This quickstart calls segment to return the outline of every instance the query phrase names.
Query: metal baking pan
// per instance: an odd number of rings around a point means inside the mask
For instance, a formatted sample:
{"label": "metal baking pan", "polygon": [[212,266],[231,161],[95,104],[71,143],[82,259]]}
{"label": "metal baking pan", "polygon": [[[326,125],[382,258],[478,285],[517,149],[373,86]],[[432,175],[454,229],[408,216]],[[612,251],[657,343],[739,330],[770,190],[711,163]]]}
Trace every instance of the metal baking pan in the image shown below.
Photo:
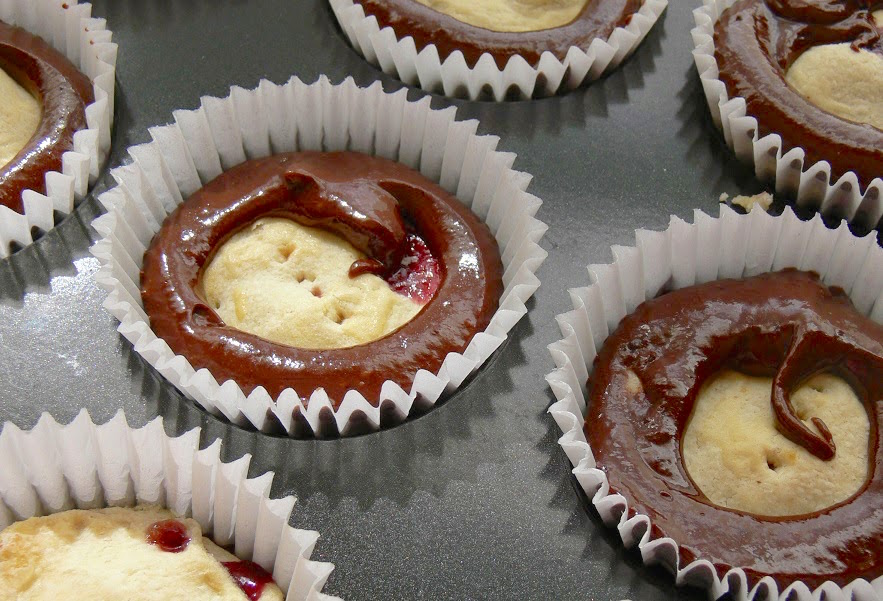
{"label": "metal baking pan", "polygon": [[[551,226],[542,243],[550,255],[538,274],[543,284],[508,341],[468,385],[427,415],[389,430],[352,439],[309,441],[270,437],[231,426],[197,408],[143,362],[115,330],[117,323],[101,306],[105,295],[92,280],[98,264],[87,249],[97,236],[89,225],[100,209],[91,196],[68,219],[33,245],[0,262],[0,418],[31,428],[44,410],[66,423],[85,407],[96,421],[105,421],[122,408],[134,426],[161,415],[170,434],[201,426],[204,445],[223,436],[226,460],[252,453],[250,476],[274,470],[273,495],[294,494],[300,499],[294,525],[322,533],[313,558],[337,564],[324,591],[351,599],[705,599],[703,591],[675,588],[672,576],[661,569],[644,567],[637,551],[625,551],[615,531],[604,527],[570,474],[570,463],[556,442],[560,431],[545,411],[553,398],[542,377],[554,366],[545,346],[560,336],[553,316],[569,308],[567,288],[586,283],[585,264],[611,261],[610,244],[633,244],[635,228],[663,229],[672,214],[691,221],[694,208],[716,214],[719,194],[761,190],[750,169],[736,163],[710,120],[691,55],[692,10],[697,1],[672,3],[634,55],[608,77],[568,95],[535,101],[498,104],[432,98],[433,107],[457,106],[459,118],[479,118],[480,132],[500,135],[500,149],[517,153],[516,168],[534,175],[529,191],[545,200],[537,216]],[[325,74],[336,83],[351,75],[360,86],[380,80],[388,92],[402,85],[366,63],[348,45],[325,0],[93,0],[95,16],[106,18],[119,48],[115,133],[108,168],[124,161],[126,147],[149,140],[148,127],[170,122],[175,109],[197,107],[201,95],[225,96],[232,84],[252,88],[264,77],[281,84],[295,74],[308,83]],[[114,184],[105,171],[94,192]]]}

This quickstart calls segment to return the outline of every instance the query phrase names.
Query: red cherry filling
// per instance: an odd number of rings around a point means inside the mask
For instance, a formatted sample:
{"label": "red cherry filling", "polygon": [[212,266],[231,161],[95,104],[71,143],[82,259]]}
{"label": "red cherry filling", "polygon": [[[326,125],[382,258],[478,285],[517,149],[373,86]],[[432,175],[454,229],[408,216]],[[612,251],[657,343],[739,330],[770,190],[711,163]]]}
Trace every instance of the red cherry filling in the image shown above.
{"label": "red cherry filling", "polygon": [[406,239],[407,249],[401,260],[399,267],[390,275],[386,279],[392,289],[396,292],[410,298],[419,303],[425,304],[435,295],[440,283],[440,268],[438,260],[434,257],[423,239],[416,234],[410,233]]}
{"label": "red cherry filling", "polygon": [[244,594],[252,601],[258,601],[262,594],[263,590],[267,584],[273,581],[271,575],[259,565],[250,561],[237,561],[233,562],[222,562],[222,564],[228,571]]}
{"label": "red cherry filling", "polygon": [[148,543],[159,547],[162,551],[174,553],[182,552],[186,549],[191,539],[185,526],[180,522],[176,520],[164,520],[152,524],[147,530],[147,539]]}

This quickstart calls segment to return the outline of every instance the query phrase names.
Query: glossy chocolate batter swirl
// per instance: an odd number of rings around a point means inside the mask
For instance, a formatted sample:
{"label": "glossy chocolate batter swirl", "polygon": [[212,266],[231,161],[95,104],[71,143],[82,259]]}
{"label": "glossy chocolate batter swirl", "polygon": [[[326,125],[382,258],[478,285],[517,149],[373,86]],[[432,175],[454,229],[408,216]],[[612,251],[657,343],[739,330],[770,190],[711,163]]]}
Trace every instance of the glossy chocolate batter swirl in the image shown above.
{"label": "glossy chocolate batter swirl", "polygon": [[[741,280],[722,280],[671,292],[640,305],[604,343],[589,382],[590,401],[584,430],[599,466],[607,472],[612,489],[628,498],[631,512],[649,515],[653,524],[652,538],[669,536],[679,543],[681,568],[698,557],[713,562],[721,577],[732,567],[742,567],[753,581],[770,574],[783,588],[798,578],[813,588],[830,579],[842,586],[859,577],[872,580],[883,572],[883,446],[880,441],[880,424],[883,419],[883,326],[858,313],[842,290],[825,288],[814,274],[788,270]],[[795,517],[761,517],[713,505],[692,482],[684,466],[680,444],[697,395],[703,384],[724,368],[774,378],[772,399],[781,433],[821,458],[836,452],[828,436],[815,433],[796,417],[790,403],[790,393],[812,376],[825,371],[847,380],[866,407],[870,420],[870,476],[863,488],[849,500],[822,511]],[[828,430],[816,420],[821,433]]]}
{"label": "glossy chocolate batter swirl", "polygon": [[537,64],[543,52],[548,51],[562,60],[571,46],[586,48],[594,38],[607,39],[616,27],[628,25],[632,15],[641,8],[644,0],[589,0],[574,20],[564,26],[535,31],[519,32],[499,32],[468,24],[412,0],[355,0],[364,7],[365,14],[375,16],[381,28],[390,26],[399,38],[412,36],[418,52],[428,45],[435,44],[442,62],[454,51],[460,50],[469,66],[474,67],[481,55],[487,53],[493,56],[499,68],[504,68],[511,56],[520,55],[532,65]]}
{"label": "glossy chocolate batter swirl", "polygon": [[49,171],[62,171],[62,154],[73,149],[73,136],[75,132],[86,127],[85,107],[94,101],[92,85],[87,77],[78,71],[70,61],[41,39],[20,28],[0,22],[0,68],[7,72],[15,81],[40,101],[42,108],[41,122],[29,143],[6,166],[0,165],[0,203],[19,213],[23,213],[22,192],[28,188],[45,194],[45,174]]}
{"label": "glossy chocolate batter swirl", "polygon": [[849,42],[855,51],[862,49],[883,54],[881,35],[871,16],[872,10],[883,7],[879,0],[739,0],[723,13],[715,26],[715,57],[719,66],[720,78],[725,84],[730,97],[739,96],[746,99],[747,114],[757,119],[760,137],[774,132],[783,136],[783,152],[799,146],[806,151],[806,167],[824,159],[831,164],[833,182],[848,171],[855,171],[863,187],[883,174],[883,131],[867,124],[853,122],[831,114],[816,106],[788,85],[785,79],[786,71],[803,52],[814,46]]}
{"label": "glossy chocolate batter swirl", "polygon": [[[195,368],[208,368],[218,381],[235,380],[246,394],[261,385],[274,397],[290,386],[305,396],[321,386],[338,405],[347,391],[356,388],[370,401],[377,401],[383,381],[393,380],[408,391],[419,368],[436,372],[449,352],[462,352],[476,333],[485,329],[497,307],[502,291],[502,265],[495,240],[487,227],[453,196],[412,169],[388,160],[352,152],[334,153],[303,152],[277,155],[244,163],[222,174],[185,201],[165,221],[145,254],[141,279],[142,300],[153,331],[167,342],[174,352],[185,356]],[[258,219],[271,216],[282,217],[337,233],[369,256],[367,270],[385,274],[396,268],[407,241],[406,232],[413,227],[440,263],[442,280],[433,296],[414,319],[387,336],[359,346],[321,351],[284,346],[227,326],[200,294],[200,274],[218,247],[232,235]],[[356,262],[350,275],[366,270]]]}

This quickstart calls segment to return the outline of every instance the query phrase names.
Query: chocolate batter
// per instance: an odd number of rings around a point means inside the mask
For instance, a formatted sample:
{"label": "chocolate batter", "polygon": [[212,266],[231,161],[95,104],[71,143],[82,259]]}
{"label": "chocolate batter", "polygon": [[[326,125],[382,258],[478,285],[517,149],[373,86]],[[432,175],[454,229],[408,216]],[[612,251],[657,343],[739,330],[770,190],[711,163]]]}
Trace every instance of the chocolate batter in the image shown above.
{"label": "chocolate batter", "polygon": [[[591,395],[584,429],[600,468],[606,471],[612,489],[628,498],[631,512],[649,515],[653,524],[652,538],[669,536],[679,543],[681,567],[700,557],[713,562],[722,577],[731,567],[743,567],[752,582],[770,574],[783,589],[797,579],[814,588],[829,579],[842,586],[859,577],[872,580],[883,572],[883,452],[879,426],[883,418],[883,326],[858,313],[842,290],[825,288],[814,274],[788,270],[741,280],[722,280],[674,291],[640,305],[604,343],[587,386]],[[752,375],[774,377],[772,401],[781,433],[823,459],[836,452],[830,438],[810,430],[793,414],[789,394],[815,373],[829,372],[848,381],[866,406],[870,418],[871,466],[868,483],[849,500],[820,512],[785,518],[762,517],[714,506],[691,481],[683,464],[680,442],[701,385],[721,369],[733,369]],[[640,380],[642,390],[631,394],[628,386],[630,372]],[[822,433],[828,430],[821,421],[814,421]]]}
{"label": "chocolate batter", "polygon": [[[367,399],[377,401],[383,381],[392,379],[408,391],[419,368],[436,372],[449,352],[462,352],[476,333],[486,328],[502,294],[502,266],[496,242],[488,228],[454,197],[410,168],[392,161],[352,152],[330,153],[305,152],[284,154],[246,162],[222,174],[188,199],[169,216],[145,253],[141,279],[142,300],[154,332],[166,341],[174,352],[185,356],[195,368],[208,368],[219,382],[234,379],[246,394],[261,385],[274,397],[290,386],[305,396],[321,386],[338,405],[348,390],[358,389]],[[388,336],[360,346],[322,351],[289,347],[228,327],[201,297],[199,277],[215,250],[231,235],[262,216],[288,217],[305,225],[321,227],[342,236],[373,259],[375,271],[389,274],[408,245],[407,230],[414,228],[440,263],[442,280],[437,291],[415,318]]]}
{"label": "chocolate batter", "polygon": [[719,66],[720,78],[725,84],[730,97],[741,96],[747,101],[747,114],[757,118],[760,137],[775,132],[782,136],[784,151],[799,146],[806,151],[805,165],[811,165],[821,160],[829,161],[834,181],[848,171],[855,171],[863,187],[883,174],[883,131],[872,126],[843,119],[821,109],[802,96],[786,83],[785,74],[793,62],[811,46],[850,42],[854,50],[863,49],[883,54],[883,40],[871,17],[872,11],[883,6],[879,0],[845,0],[838,2],[823,0],[739,0],[723,13],[715,26],[715,57]]}
{"label": "chocolate batter", "polygon": [[641,8],[644,0],[589,0],[576,19],[564,26],[550,29],[518,33],[493,31],[467,24],[412,0],[355,0],[364,7],[365,14],[375,16],[381,28],[391,26],[399,38],[413,36],[418,52],[431,43],[436,46],[442,61],[455,50],[461,50],[469,67],[473,67],[484,52],[493,56],[499,68],[503,69],[511,56],[522,55],[532,66],[537,64],[543,52],[548,51],[562,60],[571,46],[586,48],[594,38],[607,39],[616,27],[627,25],[632,15]]}
{"label": "chocolate batter", "polygon": [[20,28],[0,22],[0,67],[41,102],[42,108],[41,122],[30,142],[6,166],[0,166],[0,204],[23,214],[22,192],[27,188],[45,194],[45,174],[49,171],[62,171],[62,154],[73,149],[73,136],[76,131],[86,127],[85,107],[94,101],[92,85],[87,77],[78,71],[70,61],[41,39]]}

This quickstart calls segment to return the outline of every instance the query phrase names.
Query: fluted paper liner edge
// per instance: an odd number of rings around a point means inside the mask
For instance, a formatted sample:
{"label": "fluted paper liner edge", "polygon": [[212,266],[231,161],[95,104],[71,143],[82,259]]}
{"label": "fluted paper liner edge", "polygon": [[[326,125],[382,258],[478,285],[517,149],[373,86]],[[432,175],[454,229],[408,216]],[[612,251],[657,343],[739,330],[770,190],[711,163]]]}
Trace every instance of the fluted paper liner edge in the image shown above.
{"label": "fluted paper liner edge", "polygon": [[757,118],[747,114],[746,100],[738,96],[730,98],[724,82],[719,79],[719,69],[715,58],[714,27],[720,16],[736,0],[703,0],[703,5],[693,11],[696,27],[691,31],[694,45],[693,56],[713,122],[722,132],[727,144],[740,160],[753,167],[759,180],[774,182],[776,192],[795,195],[797,206],[816,207],[823,213],[871,227],[875,227],[883,215],[883,177],[876,177],[862,190],[858,176],[851,170],[835,181],[831,181],[831,166],[826,160],[808,166],[805,161],[806,151],[801,147],[785,148],[780,134],[773,132],[760,138]]}
{"label": "fluted paper liner edge", "polygon": [[112,42],[112,32],[107,29],[105,19],[91,18],[91,4],[72,0],[0,0],[0,21],[19,26],[42,38],[70,60],[92,83],[95,101],[86,108],[87,127],[74,133],[73,150],[64,153],[62,157],[62,172],[50,171],[45,174],[46,193],[42,194],[34,190],[25,190],[22,195],[24,214],[0,205],[0,258],[8,256],[11,242],[26,246],[33,242],[32,232],[34,228],[47,232],[54,227],[54,211],[67,214],[73,211],[75,201],[85,197],[91,184],[97,180],[99,172],[109,153],[114,109],[115,69],[117,57],[117,44]]}
{"label": "fluted paper liner edge", "polygon": [[[525,191],[532,177],[510,169],[516,155],[497,151],[498,137],[476,135],[478,121],[455,121],[456,108],[430,109],[428,98],[408,103],[405,89],[388,95],[377,82],[369,88],[358,88],[350,78],[334,86],[324,77],[310,86],[295,77],[282,86],[263,80],[255,90],[234,87],[227,99],[204,97],[198,110],[174,112],[175,124],[150,129],[153,142],[128,149],[134,162],[111,171],[119,185],[98,197],[109,212],[92,223],[103,237],[91,249],[102,264],[95,280],[110,292],[104,306],[120,321],[119,330],[134,346],[135,350],[174,385],[208,411],[241,425],[268,432],[281,426],[290,436],[295,433],[294,411],[298,410],[317,434],[320,429],[320,412],[332,410],[338,432],[345,433],[352,415],[364,414],[375,429],[380,427],[381,407],[392,407],[400,418],[407,418],[419,397],[421,405],[433,405],[444,394],[449,394],[489,358],[528,309],[525,304],[541,283],[534,274],[547,255],[538,243],[548,227],[534,217],[542,201]],[[275,400],[261,387],[246,396],[234,381],[219,382],[205,369],[197,370],[151,331],[139,294],[140,269],[144,251],[167,214],[192,193],[225,170],[249,158],[297,150],[353,150],[397,160],[416,169],[454,194],[489,226],[498,243],[504,267],[504,293],[488,327],[473,338],[463,353],[448,353],[438,373],[418,370],[410,392],[391,381],[384,382],[379,399],[368,400],[357,390],[346,392],[336,412],[325,390],[286,390]]]}
{"label": "fluted paper liner edge", "polygon": [[689,584],[707,589],[712,599],[730,593],[735,600],[876,601],[883,599],[883,574],[871,583],[859,579],[842,588],[829,581],[812,591],[799,580],[780,592],[774,580],[768,576],[750,587],[744,570],[736,567],[720,579],[713,564],[701,557],[687,565],[680,565],[677,540],[651,537],[651,519],[642,513],[629,517],[629,499],[619,494],[612,494],[605,472],[598,469],[583,430],[586,410],[586,383],[598,350],[623,317],[635,310],[639,304],[656,296],[664,287],[679,288],[723,278],[746,277],[791,267],[817,272],[825,284],[845,289],[858,310],[883,324],[883,250],[877,245],[875,231],[859,239],[851,233],[844,220],[837,229],[828,229],[818,214],[810,221],[801,221],[788,207],[781,216],[771,216],[758,207],[743,215],[722,204],[717,219],[697,210],[692,224],[673,216],[666,231],[636,230],[636,246],[613,246],[614,263],[588,266],[591,285],[569,290],[574,310],[556,316],[563,338],[548,347],[557,368],[545,377],[557,401],[548,410],[564,434],[558,441],[574,467],[573,474],[606,524],[617,528],[625,546],[637,546],[645,564],[661,564],[675,574],[677,585]]}
{"label": "fluted paper liner edge", "polygon": [[164,506],[180,516],[194,518],[200,525],[204,534],[222,546],[232,546],[240,559],[252,560],[271,573],[288,601],[317,601],[337,599],[320,593],[334,565],[309,559],[319,533],[292,528],[288,522],[295,505],[295,497],[276,499],[269,497],[273,474],[269,472],[255,478],[246,478],[251,458],[249,454],[229,463],[221,462],[221,440],[199,450],[200,428],[195,428],[175,438],[167,436],[160,417],[139,428],[130,427],[122,410],[105,424],[95,424],[84,409],[70,424],[61,425],[45,412],[32,430],[23,430],[10,421],[3,424],[0,433],[0,531],[18,520],[70,510],[146,504]]}
{"label": "fluted paper liner edge", "polygon": [[467,97],[475,101],[489,88],[495,101],[503,101],[514,88],[522,98],[552,95],[577,88],[585,82],[595,80],[616,67],[635,50],[667,7],[668,0],[646,0],[625,27],[616,27],[607,40],[596,38],[584,48],[572,46],[562,60],[550,52],[544,52],[535,66],[520,55],[512,56],[502,70],[491,55],[485,52],[471,69],[467,64],[461,51],[455,51],[442,60],[435,45],[429,44],[419,52],[411,35],[401,37],[390,27],[380,28],[374,15],[366,15],[362,6],[352,0],[330,0],[331,8],[350,44],[370,63],[407,84],[451,97]]}

